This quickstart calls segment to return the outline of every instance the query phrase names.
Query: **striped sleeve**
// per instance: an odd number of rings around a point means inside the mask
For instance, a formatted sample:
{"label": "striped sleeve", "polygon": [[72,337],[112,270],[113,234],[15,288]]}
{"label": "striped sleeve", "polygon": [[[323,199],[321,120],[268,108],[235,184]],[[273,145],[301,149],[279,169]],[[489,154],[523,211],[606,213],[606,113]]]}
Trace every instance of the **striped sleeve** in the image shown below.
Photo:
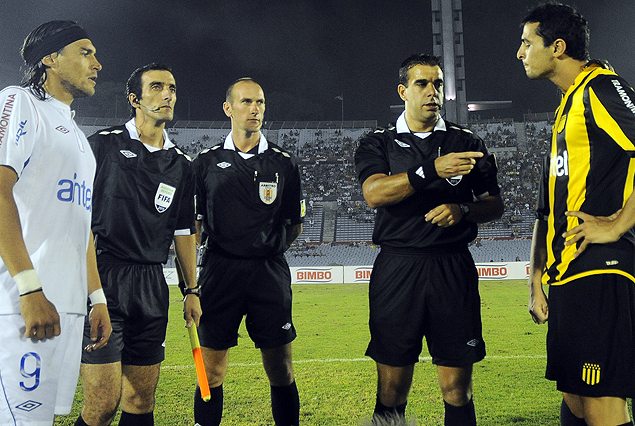
{"label": "striped sleeve", "polygon": [[593,114],[595,123],[611,137],[623,150],[635,155],[635,93],[628,83],[614,74],[595,77],[589,85],[588,96],[588,101]]}

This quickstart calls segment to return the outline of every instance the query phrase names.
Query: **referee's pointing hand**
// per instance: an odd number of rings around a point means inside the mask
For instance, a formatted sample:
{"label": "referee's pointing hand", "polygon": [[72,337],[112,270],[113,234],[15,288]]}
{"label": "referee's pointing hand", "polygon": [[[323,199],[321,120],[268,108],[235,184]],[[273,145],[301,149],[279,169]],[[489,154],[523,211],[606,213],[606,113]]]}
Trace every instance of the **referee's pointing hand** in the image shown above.
{"label": "referee's pointing hand", "polygon": [[435,168],[439,177],[446,178],[461,175],[466,175],[470,173],[476,163],[476,158],[481,158],[484,154],[481,152],[467,151],[465,152],[453,152],[437,158],[435,160]]}

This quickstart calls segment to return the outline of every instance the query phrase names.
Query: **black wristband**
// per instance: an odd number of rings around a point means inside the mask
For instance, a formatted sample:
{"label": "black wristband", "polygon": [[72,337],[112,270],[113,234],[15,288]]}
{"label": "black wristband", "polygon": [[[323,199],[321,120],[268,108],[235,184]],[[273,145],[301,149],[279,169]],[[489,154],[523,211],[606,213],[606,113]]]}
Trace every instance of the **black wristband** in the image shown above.
{"label": "black wristband", "polygon": [[41,288],[31,291],[28,292],[23,294],[20,294],[20,298],[21,297],[32,294],[39,292],[42,292],[43,290],[44,289]]}
{"label": "black wristband", "polygon": [[410,184],[416,191],[420,191],[425,189],[429,183],[439,178],[439,177],[434,164],[434,160],[429,160],[422,163],[421,165],[412,167],[413,168],[408,169],[407,173]]}
{"label": "black wristband", "polygon": [[471,210],[469,206],[465,203],[460,203],[459,206],[460,210],[462,214],[462,219],[468,219],[471,213]]}
{"label": "black wristband", "polygon": [[196,296],[200,297],[200,286],[197,286],[193,288],[185,288],[183,292],[183,295],[186,296],[191,294]]}

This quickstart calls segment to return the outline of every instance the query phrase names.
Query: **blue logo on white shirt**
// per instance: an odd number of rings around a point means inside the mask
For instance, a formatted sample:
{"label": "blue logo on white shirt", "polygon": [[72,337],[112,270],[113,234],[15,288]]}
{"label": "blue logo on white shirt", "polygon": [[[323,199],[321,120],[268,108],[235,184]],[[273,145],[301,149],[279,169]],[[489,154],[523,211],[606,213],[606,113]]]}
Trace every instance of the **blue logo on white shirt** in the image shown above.
{"label": "blue logo on white shirt", "polygon": [[15,141],[16,147],[19,143],[19,141],[21,137],[27,134],[27,133],[24,129],[26,125],[28,120],[23,120],[25,121],[20,122],[19,128],[16,133],[16,137]]}
{"label": "blue logo on white shirt", "polygon": [[63,179],[58,182],[59,189],[57,195],[58,201],[76,203],[85,208],[89,211],[92,211],[92,188],[87,187],[85,179],[80,183],[77,179],[77,175],[75,172],[73,179]]}

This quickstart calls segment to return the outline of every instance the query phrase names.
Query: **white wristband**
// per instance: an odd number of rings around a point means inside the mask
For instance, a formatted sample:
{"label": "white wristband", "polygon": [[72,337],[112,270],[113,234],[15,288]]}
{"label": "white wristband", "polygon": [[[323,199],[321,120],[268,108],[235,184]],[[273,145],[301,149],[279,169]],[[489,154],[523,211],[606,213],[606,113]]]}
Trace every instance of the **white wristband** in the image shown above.
{"label": "white wristband", "polygon": [[16,274],[13,278],[17,284],[20,296],[30,293],[34,292],[42,288],[42,286],[35,270],[33,269],[28,269]]}
{"label": "white wristband", "polygon": [[89,295],[89,298],[91,302],[91,305],[102,304],[108,305],[107,304],[107,300],[102,287],[101,289],[96,290]]}

